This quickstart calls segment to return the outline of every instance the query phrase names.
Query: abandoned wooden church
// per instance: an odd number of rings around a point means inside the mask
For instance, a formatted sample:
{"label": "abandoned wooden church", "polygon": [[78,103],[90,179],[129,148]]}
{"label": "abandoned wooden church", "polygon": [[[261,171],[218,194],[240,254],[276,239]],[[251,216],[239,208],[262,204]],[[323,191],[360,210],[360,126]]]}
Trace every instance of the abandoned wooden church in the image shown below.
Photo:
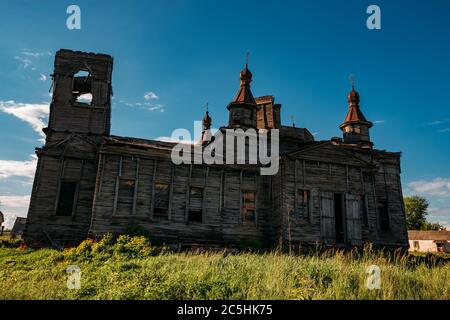
{"label": "abandoned wooden church", "polygon": [[[334,246],[360,246],[369,241],[378,247],[407,248],[408,242],[400,176],[400,154],[374,149],[368,133],[373,124],[365,118],[359,106],[359,96],[353,87],[348,96],[348,113],[340,127],[344,137],[318,142],[307,129],[282,125],[280,121],[281,104],[276,104],[272,96],[253,97],[250,86],[252,75],[246,65],[240,75],[240,87],[235,97],[228,106],[229,123],[218,130],[234,128],[279,129],[279,171],[273,175],[261,175],[259,165],[199,164],[174,164],[171,159],[171,151],[175,143],[115,136],[110,134],[113,58],[108,55],[61,50],[56,53],[53,77],[54,84],[48,127],[44,129],[46,136],[45,146],[36,149],[38,160],[25,233],[25,239],[32,242],[56,245],[75,243],[88,237],[97,237],[107,233],[121,233],[131,226],[137,225],[146,229],[151,237],[173,246],[212,245],[227,247],[238,247],[243,244],[259,244],[265,247],[272,247],[281,243],[304,246],[320,244]],[[204,132],[210,129],[212,120],[207,112],[203,120]],[[87,96],[91,97],[91,101],[82,100]]]}

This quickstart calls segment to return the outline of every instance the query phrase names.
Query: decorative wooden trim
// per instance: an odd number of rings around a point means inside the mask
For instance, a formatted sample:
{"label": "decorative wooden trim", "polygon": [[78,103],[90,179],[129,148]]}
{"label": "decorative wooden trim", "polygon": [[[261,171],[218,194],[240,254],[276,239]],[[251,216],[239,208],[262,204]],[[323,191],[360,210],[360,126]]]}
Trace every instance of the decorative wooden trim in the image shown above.
{"label": "decorative wooden trim", "polygon": [[189,196],[191,183],[192,171],[192,163],[189,167],[189,173],[187,187],[186,191],[185,204],[185,222],[188,222],[188,218],[189,206],[190,205],[189,200]]}
{"label": "decorative wooden trim", "polygon": [[136,159],[136,167],[135,178],[134,191],[133,198],[132,215],[135,216],[136,214],[136,208],[138,192],[139,177],[140,163],[140,159],[138,156]]}
{"label": "decorative wooden trim", "polygon": [[64,175],[65,167],[65,158],[62,156],[60,160],[60,165],[61,165],[59,174],[57,186],[57,190],[56,197],[54,205],[53,214],[54,215],[56,216],[60,193],[61,185],[61,181]]}
{"label": "decorative wooden trim", "polygon": [[303,176],[303,187],[305,187],[306,183],[306,165],[305,167],[306,161],[304,160],[302,160],[302,164]]}
{"label": "decorative wooden trim", "polygon": [[240,172],[239,181],[239,210],[240,216],[239,220],[241,224],[243,223],[243,219],[242,204],[243,191],[242,188],[243,175],[243,171],[241,168]]}
{"label": "decorative wooden trim", "polygon": [[82,159],[81,162],[80,172],[78,181],[76,187],[74,198],[74,203],[72,209],[72,216],[73,218],[76,214],[77,206],[78,205],[79,191],[83,175],[84,171],[85,161],[86,160]]}
{"label": "decorative wooden trim", "polygon": [[168,220],[171,220],[172,214],[172,210],[173,192],[174,177],[175,167],[173,163],[171,165],[171,174],[169,190],[169,195],[168,214]]}
{"label": "decorative wooden trim", "polygon": [[220,187],[219,194],[219,212],[220,216],[222,214],[222,210],[224,205],[224,171],[222,168],[221,172],[220,183],[219,189]]}
{"label": "decorative wooden trim", "polygon": [[118,197],[119,190],[120,178],[122,174],[122,156],[120,156],[119,163],[118,171],[118,175],[116,178],[115,193],[114,197],[113,212],[113,216],[116,215],[117,211],[117,207]]}
{"label": "decorative wooden trim", "polygon": [[154,217],[154,211],[155,193],[155,187],[156,173],[158,160],[155,159],[154,162],[153,174],[152,179],[152,186],[151,199],[150,212],[150,216],[152,220]]}
{"label": "decorative wooden trim", "polygon": [[208,186],[209,174],[210,169],[208,166],[206,169],[205,180],[205,182],[203,191],[202,200],[202,224],[205,220],[206,214],[206,202],[207,190]]}

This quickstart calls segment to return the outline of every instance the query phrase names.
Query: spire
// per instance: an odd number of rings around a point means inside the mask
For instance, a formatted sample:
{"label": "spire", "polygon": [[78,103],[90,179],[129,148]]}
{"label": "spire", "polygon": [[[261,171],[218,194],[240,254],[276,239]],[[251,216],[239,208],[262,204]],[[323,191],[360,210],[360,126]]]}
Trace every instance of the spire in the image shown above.
{"label": "spire", "polygon": [[211,127],[212,120],[210,116],[209,115],[208,107],[208,103],[206,103],[206,112],[204,117],[202,121],[203,126],[203,130],[205,131],[210,129]]}
{"label": "spire", "polygon": [[344,122],[342,126],[345,124],[353,122],[368,122],[360,109],[360,98],[359,94],[355,89],[354,79],[354,75],[352,74],[351,73],[350,78],[352,89],[349,93],[347,97],[348,102],[349,110],[344,120]]}
{"label": "spire", "polygon": [[372,126],[372,123],[366,119],[361,110],[359,105],[360,101],[360,97],[358,93],[355,89],[353,74],[350,78],[352,88],[347,97],[349,109],[343,123],[340,125],[340,129],[343,131],[344,139],[344,143],[354,144],[364,148],[372,148],[373,144],[370,140],[369,130]]}
{"label": "spire", "polygon": [[252,80],[252,74],[248,68],[248,58],[249,54],[247,50],[246,52],[246,62],[245,66],[241,72],[240,73],[240,87],[235,97],[232,102],[233,103],[239,103],[252,104],[256,105],[256,102],[254,98],[250,88],[250,84]]}

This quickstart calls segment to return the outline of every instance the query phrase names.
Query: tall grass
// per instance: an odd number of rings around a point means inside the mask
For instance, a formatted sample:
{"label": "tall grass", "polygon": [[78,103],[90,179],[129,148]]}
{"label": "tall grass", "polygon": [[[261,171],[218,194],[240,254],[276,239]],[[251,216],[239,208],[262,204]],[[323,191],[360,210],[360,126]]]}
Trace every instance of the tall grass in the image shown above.
{"label": "tall grass", "polygon": [[[450,299],[450,270],[448,262],[438,263],[434,261],[401,256],[387,255],[367,248],[362,255],[356,252],[325,252],[301,256],[289,255],[278,252],[233,254],[199,252],[173,253],[154,247],[143,237],[120,236],[116,241],[109,236],[97,243],[85,241],[79,247],[61,251],[46,249],[39,250],[8,248],[0,248],[0,299]],[[66,267],[76,264],[81,268],[81,289],[69,290],[66,285],[67,278]],[[378,265],[381,271],[381,290],[369,290],[366,285],[368,275],[366,271],[369,265]]]}

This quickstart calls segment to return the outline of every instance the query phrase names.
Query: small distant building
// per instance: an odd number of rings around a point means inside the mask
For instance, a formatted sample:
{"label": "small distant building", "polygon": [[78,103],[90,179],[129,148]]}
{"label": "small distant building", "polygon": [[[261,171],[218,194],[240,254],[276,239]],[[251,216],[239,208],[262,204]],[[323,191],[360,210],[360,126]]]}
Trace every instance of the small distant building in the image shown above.
{"label": "small distant building", "polygon": [[11,232],[11,238],[17,238],[22,239],[26,224],[27,219],[23,217],[17,217],[15,221],[14,225]]}
{"label": "small distant building", "polygon": [[423,252],[450,252],[450,231],[443,230],[441,231],[422,231],[410,230],[408,232],[410,251]]}
{"label": "small distant building", "polygon": [[4,221],[4,216],[2,212],[0,210],[0,236],[3,235],[3,231],[4,227],[3,225]]}

